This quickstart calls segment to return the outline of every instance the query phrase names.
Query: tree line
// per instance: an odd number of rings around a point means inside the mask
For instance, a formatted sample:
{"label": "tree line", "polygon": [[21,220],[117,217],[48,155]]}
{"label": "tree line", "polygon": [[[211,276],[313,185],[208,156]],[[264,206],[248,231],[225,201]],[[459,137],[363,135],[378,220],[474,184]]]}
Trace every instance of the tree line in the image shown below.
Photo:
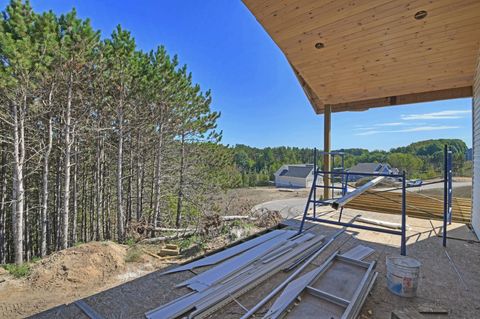
{"label": "tree line", "polygon": [[144,222],[153,226],[178,227],[196,220],[212,209],[213,203],[210,198],[217,189],[230,186],[236,173],[231,150],[218,144],[222,134],[215,125],[220,114],[211,110],[211,94],[194,83],[186,65],[181,65],[177,56],[170,56],[162,45],[149,52],[139,51],[130,32],[118,26],[107,39],[102,39],[99,31],[93,29],[89,20],[79,18],[74,10],[60,16],[52,12],[35,13],[28,1],[12,0],[4,10],[0,18],[0,263],[19,263],[89,240],[126,240],[131,222]]}
{"label": "tree line", "polygon": [[[339,149],[335,151],[346,153],[344,165],[347,169],[359,163],[367,163],[371,162],[382,163],[387,163],[401,171],[405,170],[409,178],[420,178],[427,179],[441,176],[443,167],[443,152],[445,144],[449,145],[453,152],[453,170],[455,175],[462,176],[471,176],[471,164],[464,159],[467,149],[466,143],[458,139],[436,139],[416,142],[404,147],[394,148],[389,151],[379,150],[370,151],[362,148]],[[241,175],[241,186],[258,186],[270,184],[274,179],[274,173],[284,164],[313,163],[313,149],[309,148],[285,147],[269,147],[261,149],[242,145],[233,146],[235,163]],[[336,162],[332,163],[332,167],[341,167],[340,157],[336,157]],[[317,164],[322,165],[321,155]]]}

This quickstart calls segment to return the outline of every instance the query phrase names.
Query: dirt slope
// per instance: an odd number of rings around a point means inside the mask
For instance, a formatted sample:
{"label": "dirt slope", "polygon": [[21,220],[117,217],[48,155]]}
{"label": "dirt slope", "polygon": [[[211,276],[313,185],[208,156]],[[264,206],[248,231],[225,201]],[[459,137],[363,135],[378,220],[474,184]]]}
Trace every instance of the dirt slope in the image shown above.
{"label": "dirt slope", "polygon": [[162,266],[162,262],[147,255],[143,255],[138,262],[125,263],[128,247],[111,242],[92,242],[74,247],[55,253],[32,265],[30,275],[24,279],[16,279],[4,272],[0,273],[0,318],[22,318],[61,304],[72,302],[76,300],[112,287],[150,272]]}

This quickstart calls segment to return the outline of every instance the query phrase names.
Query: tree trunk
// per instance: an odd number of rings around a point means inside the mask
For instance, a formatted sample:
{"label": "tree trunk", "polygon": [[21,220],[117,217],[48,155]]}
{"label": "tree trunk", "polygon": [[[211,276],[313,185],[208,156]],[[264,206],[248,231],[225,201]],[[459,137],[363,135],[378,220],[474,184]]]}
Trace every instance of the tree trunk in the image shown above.
{"label": "tree trunk", "polygon": [[74,134],[74,162],[73,185],[73,203],[72,226],[72,244],[75,244],[77,241],[77,229],[78,209],[78,187],[77,183],[78,169],[79,162],[78,161],[78,152],[79,152],[77,139]]}
{"label": "tree trunk", "polygon": [[43,169],[42,201],[41,214],[41,245],[40,253],[41,257],[46,256],[47,252],[47,233],[48,215],[47,217],[48,209],[48,186],[49,164],[49,159],[52,148],[53,140],[52,118],[50,115],[48,118],[47,146],[44,154]]}
{"label": "tree trunk", "polygon": [[24,169],[25,151],[24,128],[24,124],[27,98],[25,93],[23,99],[23,105],[19,107],[17,104],[13,104],[12,109],[13,116],[14,146],[13,181],[12,200],[12,214],[14,242],[14,262],[18,265],[23,263],[23,252],[24,210],[25,197],[24,188]]}
{"label": "tree trunk", "polygon": [[137,222],[141,220],[143,214],[142,210],[143,210],[142,203],[143,205],[143,164],[140,159],[138,159],[137,166],[137,184],[136,188],[137,192],[137,200],[136,204],[137,208],[136,210],[136,214]]}
{"label": "tree trunk", "polygon": [[100,191],[101,188],[100,183],[100,141],[99,137],[97,134],[96,145],[97,143],[97,148],[95,156],[96,156],[95,161],[95,170],[93,174],[95,189],[95,238],[98,242],[100,239],[100,204],[101,206]]}
{"label": "tree trunk", "polygon": [[136,195],[136,217],[137,221],[140,221],[142,217],[143,211],[142,213],[143,207],[142,208],[143,198],[143,157],[139,155],[140,153],[140,132],[138,132],[137,135],[137,171],[136,190],[137,194]]}
{"label": "tree trunk", "polygon": [[128,178],[127,195],[128,193],[127,200],[127,211],[126,218],[127,228],[130,223],[132,219],[132,178],[134,173],[133,166],[133,154],[132,139],[130,139],[130,145],[129,143],[130,148],[129,165],[130,172]]}
{"label": "tree trunk", "polygon": [[118,115],[118,143],[117,166],[117,234],[119,243],[124,241],[125,229],[124,227],[125,223],[125,217],[123,207],[123,182],[122,180],[123,176],[122,172],[123,168],[123,142],[124,138],[123,133],[123,101],[121,100],[117,111]]}
{"label": "tree trunk", "polygon": [[[160,127],[158,140],[157,147],[157,153],[155,167],[156,165],[155,182],[155,192],[154,209],[153,224],[153,228],[158,227],[157,222],[159,218],[160,212],[160,205],[161,199],[160,201],[161,189],[161,177],[162,159],[163,133],[163,129],[161,125]],[[152,230],[152,238],[155,234]]]}
{"label": "tree trunk", "polygon": [[0,264],[5,264],[7,260],[6,255],[7,251],[6,250],[6,206],[7,184],[7,172],[6,174],[7,159],[6,146],[4,145],[2,149],[1,173],[0,173],[2,185],[1,183],[0,200]]}
{"label": "tree trunk", "polygon": [[180,227],[181,219],[181,215],[183,202],[183,198],[184,176],[184,169],[185,147],[185,136],[186,135],[182,134],[181,143],[181,148],[180,169],[180,175],[179,179],[178,198],[177,204],[176,223],[176,228]]}
{"label": "tree trunk", "polygon": [[73,95],[72,97],[73,83],[73,74],[70,74],[68,86],[67,99],[67,103],[65,113],[65,134],[64,138],[65,148],[64,176],[64,191],[63,195],[62,228],[61,248],[64,249],[68,248],[69,219],[70,185],[70,169],[71,143],[70,129],[71,123],[71,110]]}

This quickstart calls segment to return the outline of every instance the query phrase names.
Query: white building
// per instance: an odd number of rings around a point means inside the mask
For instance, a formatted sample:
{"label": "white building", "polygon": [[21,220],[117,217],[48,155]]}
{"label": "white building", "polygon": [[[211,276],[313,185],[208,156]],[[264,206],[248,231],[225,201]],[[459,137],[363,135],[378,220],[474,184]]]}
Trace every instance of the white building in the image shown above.
{"label": "white building", "polygon": [[298,164],[288,165],[288,164],[282,166],[275,174],[275,186],[278,187],[304,188],[311,188],[313,181],[313,164]]}

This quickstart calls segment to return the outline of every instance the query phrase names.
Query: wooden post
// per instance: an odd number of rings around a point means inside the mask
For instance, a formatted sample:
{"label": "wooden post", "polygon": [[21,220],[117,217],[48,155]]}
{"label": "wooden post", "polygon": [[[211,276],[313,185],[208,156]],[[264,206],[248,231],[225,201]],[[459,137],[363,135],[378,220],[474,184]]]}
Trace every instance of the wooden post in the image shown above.
{"label": "wooden post", "polygon": [[[331,105],[325,105],[324,108],[324,152],[330,152],[331,150]],[[330,171],[330,157],[329,153],[324,155],[323,171]],[[325,173],[323,183],[324,181],[324,186],[330,185],[330,175],[326,174]],[[329,188],[324,187],[324,194],[323,196],[325,199],[329,198]]]}

